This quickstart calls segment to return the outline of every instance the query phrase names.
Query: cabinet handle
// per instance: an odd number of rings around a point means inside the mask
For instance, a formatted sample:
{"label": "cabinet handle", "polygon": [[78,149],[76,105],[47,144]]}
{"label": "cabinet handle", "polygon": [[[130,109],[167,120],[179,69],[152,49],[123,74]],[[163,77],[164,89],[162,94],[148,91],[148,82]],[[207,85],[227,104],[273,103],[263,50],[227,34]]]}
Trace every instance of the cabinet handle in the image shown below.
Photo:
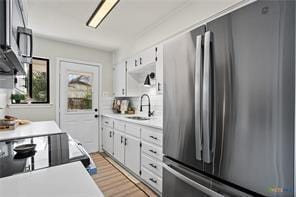
{"label": "cabinet handle", "polygon": [[140,56],[140,65],[142,65],[142,58]]}
{"label": "cabinet handle", "polygon": [[155,140],[157,140],[159,138],[152,136],[149,137]]}
{"label": "cabinet handle", "polygon": [[123,142],[123,136],[121,136],[121,145]]}
{"label": "cabinet handle", "polygon": [[106,121],[105,124],[109,124],[110,123]]}
{"label": "cabinet handle", "polygon": [[109,132],[109,137],[112,138],[112,131]]}
{"label": "cabinet handle", "polygon": [[125,147],[127,144],[127,138],[125,138]]}
{"label": "cabinet handle", "polygon": [[126,94],[125,93],[125,90],[123,88],[122,90],[122,95]]}
{"label": "cabinet handle", "polygon": [[160,91],[160,83],[158,81],[158,91]]}
{"label": "cabinet handle", "polygon": [[158,152],[155,151],[150,149],[149,151],[155,154]]}
{"label": "cabinet handle", "polygon": [[139,65],[137,65],[137,60],[135,60],[135,67]]}
{"label": "cabinet handle", "polygon": [[151,163],[149,165],[156,169],[157,167],[157,166]]}
{"label": "cabinet handle", "polygon": [[153,179],[154,178],[150,178],[148,179],[154,183],[157,183],[157,180]]}

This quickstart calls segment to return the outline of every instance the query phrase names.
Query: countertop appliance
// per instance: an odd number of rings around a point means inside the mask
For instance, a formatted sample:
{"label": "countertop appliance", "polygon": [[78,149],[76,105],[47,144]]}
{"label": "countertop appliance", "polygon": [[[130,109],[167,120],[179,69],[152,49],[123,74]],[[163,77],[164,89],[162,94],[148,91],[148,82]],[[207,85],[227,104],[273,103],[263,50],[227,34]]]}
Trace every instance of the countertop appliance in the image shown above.
{"label": "countertop appliance", "polygon": [[[56,134],[18,139],[0,141],[0,178],[10,176],[15,174],[22,173],[50,167],[76,161],[81,161],[86,168],[91,164],[91,159],[87,153],[82,146],[65,133]],[[19,146],[24,144],[36,144],[35,152],[23,155],[18,154],[14,151],[15,147]]]}
{"label": "countertop appliance", "polygon": [[32,34],[32,30],[27,28],[26,24],[27,20],[27,17],[24,11],[22,0],[0,0],[0,75],[25,75],[26,73],[25,65],[31,63],[32,57],[32,49],[33,45]]}
{"label": "countertop appliance", "polygon": [[164,46],[164,157],[163,184],[163,196],[168,197],[181,196],[185,197],[194,196],[294,196],[294,141],[295,77],[295,1],[275,1],[256,1],[216,19],[192,31],[181,35],[166,42]]}

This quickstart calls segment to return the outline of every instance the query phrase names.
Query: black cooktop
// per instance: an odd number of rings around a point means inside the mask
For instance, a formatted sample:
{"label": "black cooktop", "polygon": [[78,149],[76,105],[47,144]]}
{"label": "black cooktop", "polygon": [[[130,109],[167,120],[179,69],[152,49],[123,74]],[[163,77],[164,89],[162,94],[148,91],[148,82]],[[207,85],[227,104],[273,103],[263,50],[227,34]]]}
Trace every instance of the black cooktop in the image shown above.
{"label": "black cooktop", "polygon": [[[63,133],[64,134],[55,134],[46,136],[42,136],[19,139],[4,141],[0,141],[0,178],[12,175],[36,170],[50,167],[76,161],[81,161],[86,168],[90,163],[90,159],[77,143],[71,138],[67,134]],[[25,154],[20,154],[15,152],[14,149],[16,147],[24,144],[36,144],[35,150]]]}

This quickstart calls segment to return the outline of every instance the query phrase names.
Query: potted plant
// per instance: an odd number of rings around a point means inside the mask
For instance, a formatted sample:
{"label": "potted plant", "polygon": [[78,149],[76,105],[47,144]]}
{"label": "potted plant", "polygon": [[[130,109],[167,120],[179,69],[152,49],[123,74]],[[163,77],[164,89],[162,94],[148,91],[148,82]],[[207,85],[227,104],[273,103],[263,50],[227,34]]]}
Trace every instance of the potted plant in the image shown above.
{"label": "potted plant", "polygon": [[25,95],[21,94],[12,94],[11,97],[11,102],[14,103],[18,104],[22,102],[21,101],[25,100]]}

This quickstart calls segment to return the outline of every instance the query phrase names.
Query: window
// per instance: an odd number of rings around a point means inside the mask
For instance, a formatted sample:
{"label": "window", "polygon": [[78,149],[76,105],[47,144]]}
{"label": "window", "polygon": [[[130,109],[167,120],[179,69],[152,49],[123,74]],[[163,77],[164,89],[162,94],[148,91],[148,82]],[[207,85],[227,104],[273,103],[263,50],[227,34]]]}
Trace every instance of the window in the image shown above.
{"label": "window", "polygon": [[50,101],[49,88],[49,59],[33,57],[32,62],[32,64],[28,66],[27,71],[28,69],[27,75],[26,77],[18,76],[16,78],[16,82],[14,92],[11,97],[11,101],[13,104],[18,103],[26,104],[30,102],[31,103],[49,103]]}
{"label": "window", "polygon": [[32,62],[32,63],[29,67],[29,75],[28,80],[29,78],[29,92],[28,90],[29,95],[28,96],[32,99],[32,103],[49,103],[49,61],[48,59],[40,58],[33,57]]}

